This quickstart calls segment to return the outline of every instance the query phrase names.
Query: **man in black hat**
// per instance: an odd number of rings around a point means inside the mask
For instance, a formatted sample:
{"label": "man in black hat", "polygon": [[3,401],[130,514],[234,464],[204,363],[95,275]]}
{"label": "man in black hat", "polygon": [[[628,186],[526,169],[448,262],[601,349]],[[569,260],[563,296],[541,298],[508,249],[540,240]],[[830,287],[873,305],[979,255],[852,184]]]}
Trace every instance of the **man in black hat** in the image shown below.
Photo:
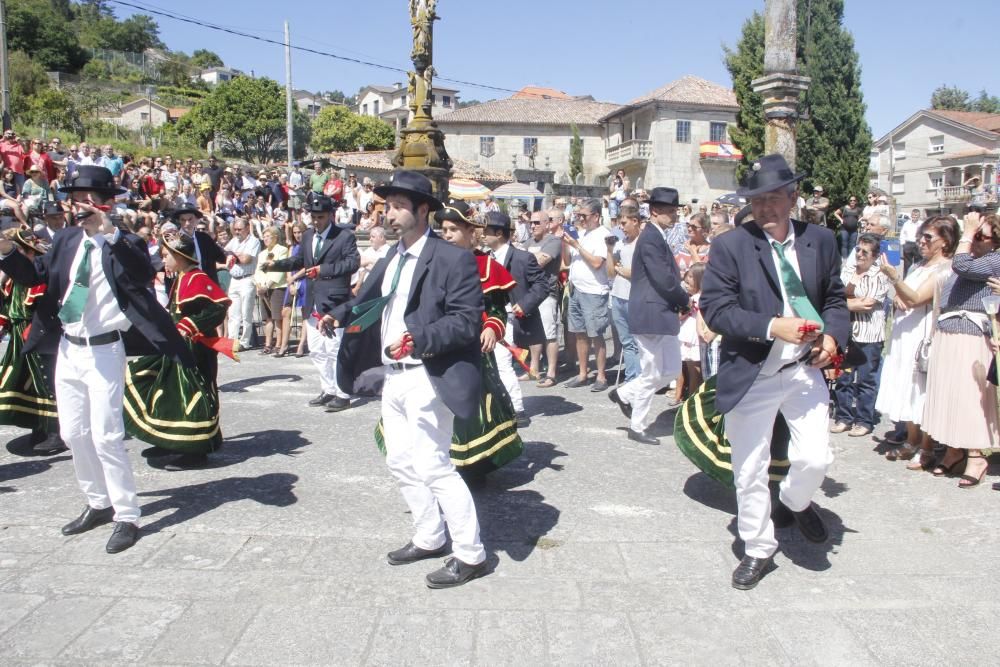
{"label": "man in black hat", "polygon": [[320,375],[321,393],[308,404],[312,406],[326,406],[327,412],[338,412],[350,407],[350,396],[337,385],[338,354],[343,334],[343,328],[333,328],[322,332],[319,321],[351,297],[351,277],[361,264],[354,233],[350,230],[331,224],[335,204],[328,196],[316,195],[308,205],[314,226],[306,230],[301,241],[303,252],[285,259],[266,263],[261,267],[265,271],[297,271],[306,267],[306,276],[310,281],[307,292],[313,302],[304,305],[302,315],[305,324],[310,356]]}
{"label": "man in black hat", "polygon": [[196,207],[188,203],[183,206],[174,210],[170,214],[170,219],[178,226],[179,230],[194,239],[198,263],[200,268],[208,275],[212,282],[217,283],[217,265],[226,263],[226,253],[207,232],[196,230],[196,223],[204,218],[204,214]]}
{"label": "man in black hat", "polygon": [[42,221],[35,223],[33,231],[36,235],[45,242],[51,244],[56,233],[66,226],[66,214],[58,202],[49,200],[43,202],[40,212]]}
{"label": "man in black hat", "polygon": [[674,188],[658,187],[652,190],[649,200],[650,219],[638,236],[632,258],[628,312],[628,326],[638,348],[640,374],[611,392],[609,396],[630,420],[628,439],[647,445],[659,445],[659,440],[645,431],[656,418],[650,411],[655,394],[677,377],[681,369],[680,345],[677,338],[680,325],[677,312],[689,305],[690,298],[683,286],[679,270],[664,235],[678,223],[679,194]]}
{"label": "man in black hat", "polygon": [[59,339],[55,383],[61,436],[72,451],[77,480],[89,503],[81,515],[61,529],[64,535],[78,534],[113,520],[116,525],[105,550],[113,554],[131,547],[137,538],[140,513],[132,470],[124,445],[123,400],[126,354],[159,353],[191,366],[195,361],[168,314],[156,301],[148,286],[154,275],[142,240],[113,226],[107,214],[109,202],[123,190],[115,186],[109,169],[82,164],[61,191],[70,193],[78,226],[68,227],[56,235],[51,251],[37,265],[14,251],[11,241],[0,238],[0,268],[16,281],[29,286],[46,284],[46,296],[52,298],[43,310],[40,306],[24,349],[30,353],[49,338]]}
{"label": "man in black hat", "polygon": [[745,556],[733,574],[732,585],[739,589],[752,589],[771,566],[776,545],[768,480],[771,435],[778,410],[785,417],[791,433],[788,474],[779,486],[779,508],[790,510],[806,539],[819,543],[828,540],[827,530],[812,501],[832,460],[828,431],[829,391],[822,373],[849,339],[850,321],[840,275],[840,255],[832,231],[789,218],[797,200],[797,182],[805,176],[794,174],[780,154],[761,157],[738,194],[750,199],[754,219],[715,239],[705,276],[700,304],[709,329],[723,335],[715,406],[725,417],[725,431],[731,446],[738,507],[738,530],[745,544]]}
{"label": "man in black hat", "polygon": [[[486,216],[483,238],[495,260],[505,267],[517,281],[510,294],[511,303],[508,307],[508,318],[505,335],[507,342],[523,348],[546,342],[539,307],[548,295],[548,277],[539,266],[533,254],[510,245],[512,226],[509,216],[501,212],[488,212]],[[509,350],[501,345],[494,350],[500,376],[514,405],[519,428],[526,428],[530,423],[530,417],[525,413],[519,380],[513,368],[513,359]]]}
{"label": "man in black hat", "polygon": [[378,365],[386,369],[381,409],[387,465],[397,480],[416,526],[411,542],[386,556],[392,566],[446,555],[446,529],[451,536],[451,556],[443,567],[427,576],[427,585],[433,589],[460,585],[487,572],[486,554],[479,535],[479,525],[473,498],[449,457],[455,415],[470,420],[478,411],[481,388],[481,332],[484,304],[477,263],[472,253],[447,243],[430,230],[428,214],[443,207],[434,196],[430,180],[417,172],[396,170],[389,185],[377,187],[375,193],[386,200],[386,219],[401,237],[396,249],[376,264],[355,299],[334,309],[332,318],[347,327],[338,363],[338,382],[349,393],[361,373]]}

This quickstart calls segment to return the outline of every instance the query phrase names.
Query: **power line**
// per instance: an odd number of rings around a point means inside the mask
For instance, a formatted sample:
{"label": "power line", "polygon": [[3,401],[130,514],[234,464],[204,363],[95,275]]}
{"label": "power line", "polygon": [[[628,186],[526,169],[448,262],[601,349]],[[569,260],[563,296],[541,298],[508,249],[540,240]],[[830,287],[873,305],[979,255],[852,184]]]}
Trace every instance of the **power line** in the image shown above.
{"label": "power line", "polygon": [[[246,38],[284,47],[284,42],[190,18],[152,9],[121,0],[109,0],[115,4],[128,7],[151,14]],[[291,45],[290,48],[299,51],[383,70],[407,74],[407,70],[400,68],[381,64],[302,46]],[[437,77],[439,80],[456,84],[508,93],[516,93],[520,91],[501,87],[442,77]]]}

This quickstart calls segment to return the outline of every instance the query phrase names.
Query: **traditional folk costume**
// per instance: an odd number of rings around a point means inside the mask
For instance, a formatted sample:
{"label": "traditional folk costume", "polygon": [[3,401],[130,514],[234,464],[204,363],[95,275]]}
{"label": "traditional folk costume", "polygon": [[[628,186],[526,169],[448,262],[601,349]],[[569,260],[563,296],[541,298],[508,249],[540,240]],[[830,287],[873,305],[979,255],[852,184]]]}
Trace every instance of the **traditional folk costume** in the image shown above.
{"label": "traditional folk costume", "polygon": [[[219,424],[219,402],[216,378],[219,351],[233,351],[233,341],[215,337],[216,331],[225,319],[230,302],[225,292],[200,269],[194,268],[179,274],[173,282],[168,308],[178,331],[185,336],[196,362],[194,367],[186,367],[163,355],[149,355],[130,361],[126,370],[125,404],[126,430],[130,435],[162,449],[181,454],[205,455],[219,449],[223,440]],[[167,244],[169,251],[194,261],[193,243],[190,237],[183,235]]]}
{"label": "traditional folk costume", "polygon": [[[59,426],[52,380],[53,367],[51,356],[32,352],[24,353],[24,345],[30,328],[36,302],[45,293],[47,286],[43,284],[29,287],[15,283],[10,277],[4,277],[0,290],[2,297],[2,313],[0,317],[0,327],[9,333],[8,344],[0,364],[0,423],[33,430],[36,440],[44,440],[48,435],[58,436]],[[30,253],[44,254],[45,250],[31,232],[26,230],[8,230],[5,234],[30,257]]]}

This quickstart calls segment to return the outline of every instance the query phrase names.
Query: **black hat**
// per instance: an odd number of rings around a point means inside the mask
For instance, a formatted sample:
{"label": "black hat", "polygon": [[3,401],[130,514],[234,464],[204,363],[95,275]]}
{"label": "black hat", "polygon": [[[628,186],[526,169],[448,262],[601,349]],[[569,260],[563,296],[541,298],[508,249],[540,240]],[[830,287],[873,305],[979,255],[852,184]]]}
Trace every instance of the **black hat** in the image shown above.
{"label": "black hat", "polygon": [[754,220],[752,213],[751,205],[747,204],[734,216],[734,225],[739,226],[747,222]]}
{"label": "black hat", "polygon": [[167,250],[192,262],[198,264],[196,243],[193,238],[185,233],[181,232],[171,236],[165,240],[164,244]]}
{"label": "black hat", "polygon": [[106,168],[94,165],[79,165],[66,185],[60,187],[58,191],[67,193],[78,191],[99,193],[111,197],[126,193],[126,189],[120,187],[115,184],[111,172]]}
{"label": "black hat", "polygon": [[743,197],[751,197],[768,192],[774,191],[801,180],[805,177],[805,173],[795,174],[791,169],[782,155],[778,154],[770,154],[762,157],[752,165],[752,169],[744,181],[742,187],[737,190],[737,195]]}
{"label": "black hat", "polygon": [[182,214],[191,214],[200,219],[204,217],[204,215],[202,211],[189,203],[185,203],[184,205],[170,212],[169,216],[174,222],[178,221]]}
{"label": "black hat", "polygon": [[510,232],[512,227],[511,219],[508,215],[498,211],[492,211],[487,213],[485,223],[486,228],[502,229]]}
{"label": "black hat", "polygon": [[57,201],[47,200],[42,203],[40,212],[42,216],[55,215],[64,215],[64,211]]}
{"label": "black hat", "polygon": [[314,213],[331,212],[335,210],[336,207],[333,201],[329,196],[318,195],[313,197],[310,203],[309,212]]}
{"label": "black hat", "polygon": [[471,208],[466,202],[460,199],[449,199],[442,209],[435,212],[434,218],[439,224],[448,221],[465,224],[478,227],[483,227],[481,223],[471,216]]}
{"label": "black hat", "polygon": [[432,182],[423,175],[414,171],[399,169],[393,172],[390,184],[374,188],[374,193],[383,198],[393,194],[402,194],[413,198],[419,203],[427,203],[432,211],[440,210],[444,205],[434,196]]}
{"label": "black hat", "polygon": [[645,201],[651,205],[655,204],[659,205],[680,206],[679,198],[679,194],[676,189],[667,187],[656,187],[651,190],[649,198]]}
{"label": "black hat", "polygon": [[41,239],[34,234],[32,230],[24,228],[16,228],[12,227],[5,230],[3,233],[6,237],[25,250],[34,252],[39,254],[43,254],[48,250],[42,243]]}

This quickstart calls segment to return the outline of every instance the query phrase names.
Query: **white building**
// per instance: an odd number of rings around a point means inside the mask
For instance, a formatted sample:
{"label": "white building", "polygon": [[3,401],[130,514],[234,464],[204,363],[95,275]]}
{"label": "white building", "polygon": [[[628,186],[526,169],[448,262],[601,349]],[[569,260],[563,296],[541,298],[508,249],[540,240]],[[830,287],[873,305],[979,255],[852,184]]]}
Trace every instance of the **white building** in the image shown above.
{"label": "white building", "polygon": [[939,110],[920,110],[875,143],[878,154],[878,186],[895,197],[897,212],[908,212],[913,208],[928,209],[933,212],[962,214],[970,202],[992,203],[996,202],[998,163],[1000,156],[1000,114]]}
{"label": "white building", "polygon": [[203,70],[196,75],[193,79],[200,79],[206,82],[211,86],[215,86],[221,83],[226,82],[243,75],[242,71],[227,67],[211,67]]}
{"label": "white building", "polygon": [[515,169],[534,169],[555,171],[557,182],[568,183],[570,146],[573,124],[577,127],[583,143],[583,180],[586,185],[603,184],[607,175],[604,132],[599,119],[619,108],[617,104],[598,102],[589,97],[572,99],[514,98],[495,100],[457,110],[436,121],[445,136],[445,146],[450,156],[495,172],[509,172]]}
{"label": "white building", "polygon": [[737,186],[735,173],[741,154],[729,141],[728,126],[735,123],[738,106],[735,94],[729,88],[692,76],[685,76],[601,117],[605,139],[604,165],[609,173],[624,170],[634,188],[642,187],[647,190],[661,185],[677,188],[683,202],[706,202],[735,190]]}
{"label": "white building", "polygon": [[331,102],[319,95],[305,90],[293,90],[292,96],[294,104],[310,118],[315,118],[323,107],[331,106]]}
{"label": "white building", "polygon": [[102,117],[102,120],[133,131],[139,131],[151,127],[155,128],[163,125],[171,119],[170,109],[146,98],[140,98],[122,106],[119,114]]}
{"label": "white building", "polygon": [[[407,123],[410,117],[408,93],[406,86],[398,82],[390,86],[369,85],[361,89],[357,96],[357,106],[354,111],[361,115],[378,117],[395,127],[397,134]],[[436,119],[456,110],[458,102],[458,90],[434,86],[432,93],[432,116]]]}

